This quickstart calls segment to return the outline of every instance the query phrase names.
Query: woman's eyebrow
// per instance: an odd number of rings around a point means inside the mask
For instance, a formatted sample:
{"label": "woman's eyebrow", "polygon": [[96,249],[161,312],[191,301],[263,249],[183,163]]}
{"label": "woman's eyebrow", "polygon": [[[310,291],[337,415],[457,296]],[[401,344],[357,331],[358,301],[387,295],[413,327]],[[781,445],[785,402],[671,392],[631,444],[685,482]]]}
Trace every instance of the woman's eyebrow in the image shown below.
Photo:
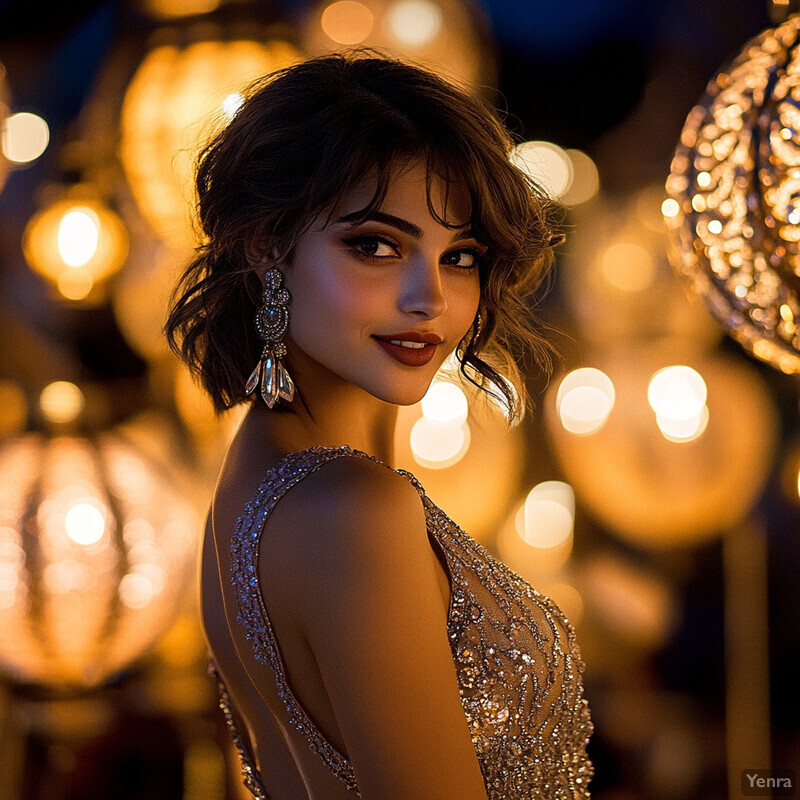
{"label": "woman's eyebrow", "polygon": [[[396,228],[402,232],[417,239],[421,239],[423,235],[422,229],[412,222],[388,213],[376,210],[363,217],[361,211],[355,211],[340,217],[334,222],[337,224],[372,221],[384,223]],[[462,239],[472,237],[469,222],[454,233],[452,242]]]}

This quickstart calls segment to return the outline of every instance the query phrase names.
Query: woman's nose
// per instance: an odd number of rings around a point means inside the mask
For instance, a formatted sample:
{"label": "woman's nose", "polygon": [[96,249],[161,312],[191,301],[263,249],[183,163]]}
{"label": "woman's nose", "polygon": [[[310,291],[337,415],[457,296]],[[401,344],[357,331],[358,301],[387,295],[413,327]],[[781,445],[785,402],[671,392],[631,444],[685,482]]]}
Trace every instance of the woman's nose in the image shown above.
{"label": "woman's nose", "polygon": [[447,304],[443,290],[439,265],[437,261],[422,257],[414,261],[408,262],[405,272],[403,285],[398,305],[401,311],[408,314],[415,314],[427,319],[437,318],[447,309]]}

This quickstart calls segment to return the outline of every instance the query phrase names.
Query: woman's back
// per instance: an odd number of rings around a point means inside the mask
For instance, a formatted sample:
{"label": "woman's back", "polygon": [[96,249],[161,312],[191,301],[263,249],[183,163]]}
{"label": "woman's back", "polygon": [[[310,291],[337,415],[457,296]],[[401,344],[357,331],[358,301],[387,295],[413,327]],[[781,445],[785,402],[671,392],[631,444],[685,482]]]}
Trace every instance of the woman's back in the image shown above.
{"label": "woman's back", "polygon": [[[220,579],[210,547],[204,560],[204,618],[212,650],[238,709],[251,727],[269,798],[352,797],[357,785],[365,797],[583,798],[592,770],[585,756],[585,741],[591,731],[581,694],[579,657],[570,631],[559,611],[486,553],[421,494],[416,496],[424,521],[423,566],[382,562],[382,555],[360,541],[359,571],[369,573],[366,558],[375,561],[372,579],[342,578],[351,588],[352,605],[340,594],[333,610],[324,611],[332,590],[321,585],[354,564],[331,549],[315,566],[298,559],[300,529],[292,529],[292,519],[303,518],[302,503],[313,495],[315,508],[330,509],[339,480],[389,479],[395,491],[397,478],[416,493],[408,479],[347,448],[316,448],[282,458],[239,518],[232,542],[239,565],[229,575],[228,538],[216,530],[227,619],[218,618]],[[403,596],[391,598],[396,615],[381,626],[380,589],[364,590],[362,586],[402,586]],[[432,642],[410,641],[427,633],[418,617],[428,615]],[[237,520],[216,505],[216,525]],[[292,585],[289,578],[302,568],[310,582]],[[397,788],[397,794],[371,792],[370,783]],[[373,530],[370,538],[385,550],[382,530]],[[342,732],[333,706],[339,701],[344,723]],[[249,591],[250,567],[255,567],[258,577]],[[405,520],[403,536],[416,529]],[[448,565],[451,588],[439,557]],[[224,490],[217,495],[234,502]],[[305,780],[292,768],[294,760]]]}

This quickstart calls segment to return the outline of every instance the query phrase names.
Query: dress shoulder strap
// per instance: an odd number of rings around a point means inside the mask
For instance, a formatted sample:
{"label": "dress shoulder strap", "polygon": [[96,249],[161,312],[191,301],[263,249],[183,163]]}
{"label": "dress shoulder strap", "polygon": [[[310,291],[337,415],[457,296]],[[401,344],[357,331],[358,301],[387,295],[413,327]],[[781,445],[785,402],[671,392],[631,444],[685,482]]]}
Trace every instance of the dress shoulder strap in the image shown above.
{"label": "dress shoulder strap", "polygon": [[367,454],[345,445],[337,448],[315,447],[285,455],[269,470],[252,500],[245,504],[242,514],[238,518],[230,543],[231,565],[231,583],[234,589],[238,610],[237,620],[243,627],[247,638],[252,644],[255,661],[271,667],[275,677],[278,694],[285,706],[289,723],[305,736],[312,751],[317,753],[334,775],[360,797],[352,765],[322,734],[292,691],[287,681],[283,660],[260,589],[258,575],[259,541],[268,515],[282,497],[296,484],[331,460],[348,455],[379,461]]}

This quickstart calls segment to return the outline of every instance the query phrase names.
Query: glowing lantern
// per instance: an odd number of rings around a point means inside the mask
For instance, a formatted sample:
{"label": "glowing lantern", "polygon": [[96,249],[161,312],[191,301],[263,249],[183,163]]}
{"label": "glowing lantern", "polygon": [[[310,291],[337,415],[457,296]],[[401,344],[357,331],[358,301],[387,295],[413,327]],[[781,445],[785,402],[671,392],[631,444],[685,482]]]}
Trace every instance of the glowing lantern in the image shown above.
{"label": "glowing lantern", "polygon": [[0,449],[0,669],[17,681],[61,687],[92,687],[107,681],[148,651],[182,611],[193,575],[198,527],[195,511],[178,492],[179,483],[128,441],[112,432],[93,440],[64,436],[52,437],[30,434],[6,441]]}
{"label": "glowing lantern", "polygon": [[[698,352],[677,340],[658,344],[630,346],[597,357],[615,387],[615,407],[601,428],[589,435],[576,436],[563,428],[553,388],[545,407],[549,432],[561,469],[584,507],[616,534],[637,544],[663,548],[692,544],[712,538],[745,518],[769,477],[776,441],[776,412],[768,392],[755,371],[732,359]],[[694,433],[681,425],[690,426],[694,414],[706,428]],[[678,357],[683,363],[665,370]]]}
{"label": "glowing lantern", "polygon": [[82,188],[76,187],[66,196],[34,215],[28,223],[23,236],[23,251],[29,266],[53,283],[62,296],[71,300],[82,300],[121,268],[127,256],[129,244],[127,230],[118,216],[96,198],[86,195]]}
{"label": "glowing lantern", "polygon": [[198,27],[190,44],[160,43],[150,50],[134,75],[125,93],[121,115],[120,157],[140,213],[159,237],[179,247],[195,246],[192,223],[194,197],[192,179],[193,163],[203,143],[230,120],[242,102],[247,85],[256,79],[300,60],[299,51],[284,41],[261,41],[263,31],[252,29],[252,38],[225,40],[222,32],[205,25]]}
{"label": "glowing lantern", "polygon": [[666,183],[670,202],[663,205],[664,218],[672,233],[672,262],[691,290],[702,298],[714,318],[753,355],[788,373],[800,373],[800,296],[797,289],[800,272],[800,117],[797,104],[800,93],[800,16],[794,16],[775,29],[766,30],[745,45],[741,53],[710,81],[702,98],[687,117]]}

